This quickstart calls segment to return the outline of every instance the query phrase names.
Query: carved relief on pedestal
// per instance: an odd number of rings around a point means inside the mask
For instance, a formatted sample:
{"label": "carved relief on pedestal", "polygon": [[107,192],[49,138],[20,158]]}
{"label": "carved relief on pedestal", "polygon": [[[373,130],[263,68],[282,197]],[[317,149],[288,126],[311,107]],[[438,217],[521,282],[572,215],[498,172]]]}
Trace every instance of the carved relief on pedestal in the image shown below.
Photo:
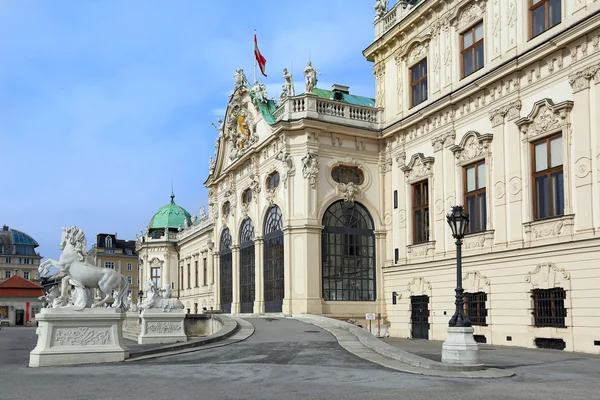
{"label": "carved relief on pedestal", "polygon": [[531,271],[526,275],[525,281],[532,284],[533,288],[548,289],[561,286],[562,285],[571,278],[569,273],[563,268],[559,268],[553,263],[549,262],[539,264]]}
{"label": "carved relief on pedestal", "polygon": [[159,321],[157,322],[149,322],[147,326],[147,331],[150,332],[162,334],[163,333],[172,333],[181,331],[181,324],[175,322]]}
{"label": "carved relief on pedestal", "polygon": [[109,329],[95,329],[88,327],[80,327],[78,328],[60,328],[56,329],[54,337],[54,344],[61,346],[84,346],[105,345],[113,343]]}

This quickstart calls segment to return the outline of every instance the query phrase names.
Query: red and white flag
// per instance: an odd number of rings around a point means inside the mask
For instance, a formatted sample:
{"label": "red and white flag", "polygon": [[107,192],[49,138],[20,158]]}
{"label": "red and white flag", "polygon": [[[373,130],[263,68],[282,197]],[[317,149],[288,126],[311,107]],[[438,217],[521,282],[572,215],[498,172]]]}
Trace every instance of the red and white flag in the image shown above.
{"label": "red and white flag", "polygon": [[258,47],[257,40],[256,31],[254,34],[254,41],[255,47],[254,52],[256,61],[258,64],[260,68],[261,73],[266,77],[267,76],[265,72],[266,63],[266,59],[264,57],[260,52]]}

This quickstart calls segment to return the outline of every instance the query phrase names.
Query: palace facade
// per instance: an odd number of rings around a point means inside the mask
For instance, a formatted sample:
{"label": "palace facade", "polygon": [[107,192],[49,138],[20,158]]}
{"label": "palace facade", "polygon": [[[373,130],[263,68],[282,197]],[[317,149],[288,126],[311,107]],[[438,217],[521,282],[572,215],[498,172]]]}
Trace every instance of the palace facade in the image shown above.
{"label": "palace facade", "polygon": [[206,185],[209,192],[209,210],[193,217],[171,201],[172,222],[150,225],[137,241],[141,279],[171,285],[191,313],[211,309],[234,313],[310,313],[360,320],[366,312],[382,313],[392,336],[445,340],[448,321],[454,311],[456,248],[444,215],[454,204],[464,204],[471,218],[462,248],[466,311],[474,325],[477,340],[493,344],[556,348],[594,353],[600,352],[600,142],[597,130],[600,125],[600,3],[589,0],[425,0],[396,3],[391,10],[379,7],[375,23],[375,40],[363,53],[374,65],[376,99],[352,95],[347,86],[335,85],[330,91],[318,87],[298,95],[284,96],[277,104],[238,78],[219,134]]}

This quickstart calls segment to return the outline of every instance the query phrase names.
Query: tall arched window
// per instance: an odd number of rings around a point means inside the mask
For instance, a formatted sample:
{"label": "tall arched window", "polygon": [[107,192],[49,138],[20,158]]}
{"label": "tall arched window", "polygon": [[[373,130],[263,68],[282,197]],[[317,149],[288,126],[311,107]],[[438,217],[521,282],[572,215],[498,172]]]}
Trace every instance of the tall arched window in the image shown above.
{"label": "tall arched window", "polygon": [[375,237],[373,220],[365,207],[358,203],[349,204],[342,201],[338,201],[330,206],[325,213],[323,218],[322,249],[322,286],[324,301],[374,301],[376,297]]}
{"label": "tall arched window", "polygon": [[105,248],[107,248],[109,249],[113,247],[113,241],[111,236],[106,236],[105,239]]}
{"label": "tall arched window", "polygon": [[243,313],[252,313],[255,299],[255,248],[253,239],[254,237],[254,227],[251,218],[246,218],[242,224],[240,232],[240,311]]}
{"label": "tall arched window", "polygon": [[228,228],[222,232],[220,243],[220,296],[221,310],[225,313],[231,313],[232,293],[232,253],[231,249],[232,239]]}
{"label": "tall arched window", "polygon": [[265,220],[264,227],[264,251],[263,255],[264,273],[264,290],[265,312],[282,312],[282,307],[284,295],[284,240],[282,228],[283,220],[281,211],[279,207],[275,205],[268,210]]}

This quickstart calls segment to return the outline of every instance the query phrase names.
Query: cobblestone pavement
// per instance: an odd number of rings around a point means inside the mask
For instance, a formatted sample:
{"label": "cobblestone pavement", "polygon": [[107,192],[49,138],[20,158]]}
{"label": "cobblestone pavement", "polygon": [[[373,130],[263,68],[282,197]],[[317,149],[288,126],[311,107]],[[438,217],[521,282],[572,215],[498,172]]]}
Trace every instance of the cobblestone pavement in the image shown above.
{"label": "cobblestone pavement", "polygon": [[[465,380],[426,377],[395,372],[363,360],[343,350],[329,333],[309,324],[282,318],[247,319],[256,327],[255,334],[245,341],[222,347],[138,362],[68,367],[27,368],[29,352],[35,345],[35,328],[3,328],[0,332],[0,400],[19,400],[39,398],[46,400],[151,399],[298,399],[401,399],[405,400],[458,398],[462,400],[489,399],[600,399],[600,361],[598,357],[569,353],[548,356],[549,352],[513,349],[506,353],[511,365],[505,365],[517,373],[517,377],[498,380]],[[413,347],[435,345],[415,342]],[[421,352],[435,351],[421,347]]]}

